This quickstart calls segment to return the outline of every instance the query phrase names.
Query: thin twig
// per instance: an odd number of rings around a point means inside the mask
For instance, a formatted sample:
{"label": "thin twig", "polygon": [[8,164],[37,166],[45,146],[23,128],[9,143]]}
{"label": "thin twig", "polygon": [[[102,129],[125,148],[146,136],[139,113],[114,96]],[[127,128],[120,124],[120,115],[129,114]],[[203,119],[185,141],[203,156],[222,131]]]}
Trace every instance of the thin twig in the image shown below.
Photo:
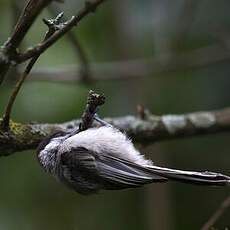
{"label": "thin twig", "polygon": [[21,13],[21,10],[19,4],[17,0],[11,0],[12,17],[12,25],[13,23],[12,30],[13,30],[15,26],[16,25]]}
{"label": "thin twig", "polygon": [[[16,25],[21,13],[21,9],[20,2],[19,2],[16,0],[11,0],[11,12],[12,16],[11,14],[12,22],[12,32],[14,29],[15,25]],[[16,81],[14,80],[18,79],[19,75],[19,70],[17,65],[13,66],[12,66],[10,74],[10,81]]]}
{"label": "thin twig", "polygon": [[[16,84],[11,94],[7,105],[3,116],[2,127],[3,130],[8,130],[9,128],[9,124],[10,116],[12,109],[13,105],[20,90],[27,76],[28,76],[34,65],[40,56],[40,53],[32,58],[26,67],[25,71],[24,71],[19,79]],[[61,28],[62,24],[61,25],[60,20],[63,15],[63,13],[61,13],[54,19],[49,20],[43,19],[44,23],[48,26],[48,30],[45,36],[44,41],[50,37],[56,31],[60,28]]]}
{"label": "thin twig", "polygon": [[86,2],[84,7],[81,9],[77,15],[72,17],[69,21],[66,22],[62,29],[53,34],[50,38],[34,47],[34,48],[28,50],[24,53],[23,53],[16,55],[14,60],[19,63],[23,62],[43,52],[56,42],[59,39],[63,36],[75,26],[77,26],[80,21],[87,15],[94,12],[99,5],[106,1],[107,0],[93,0],[95,1]]}
{"label": "thin twig", "polygon": [[25,6],[10,37],[9,38],[1,48],[0,51],[0,85],[1,85],[8,71],[11,64],[12,64],[12,60],[15,55],[17,55],[17,51],[16,50],[19,46],[30,28],[37,17],[41,12],[52,0],[29,0]]}
{"label": "thin twig", "polygon": [[29,29],[37,17],[41,12],[49,3],[53,1],[54,0],[29,0],[21,14],[19,19],[11,36],[5,44],[4,46],[8,48],[15,49],[19,46],[24,37],[27,33]]}
{"label": "thin twig", "polygon": [[[79,41],[76,34],[71,30],[66,34],[66,36],[69,40],[73,46],[73,47],[75,50],[77,55],[78,55],[80,62],[80,66],[79,70],[80,76],[82,82],[86,83],[90,82],[90,71],[88,63],[88,59],[86,54]],[[61,11],[54,5],[50,5],[48,8],[52,15],[57,15],[58,11],[59,12]],[[62,19],[65,21],[67,21],[66,17]]]}
{"label": "thin twig", "polygon": [[82,116],[82,121],[79,125],[79,130],[82,131],[86,130],[87,129],[92,126],[93,120],[99,106],[103,105],[105,102],[105,96],[102,94],[98,94],[91,90],[90,89],[87,101],[87,104],[84,112]]}
{"label": "thin twig", "polygon": [[202,230],[207,230],[211,229],[218,220],[230,206],[230,194],[228,197],[224,199],[224,200],[219,207],[208,220],[203,226],[201,229]]}

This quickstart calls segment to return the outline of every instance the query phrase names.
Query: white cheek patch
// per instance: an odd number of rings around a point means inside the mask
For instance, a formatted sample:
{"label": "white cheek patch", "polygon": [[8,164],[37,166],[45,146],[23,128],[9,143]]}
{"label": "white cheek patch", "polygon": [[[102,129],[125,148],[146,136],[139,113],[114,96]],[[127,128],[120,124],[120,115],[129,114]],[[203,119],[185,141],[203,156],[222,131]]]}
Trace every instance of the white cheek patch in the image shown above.
{"label": "white cheek patch", "polygon": [[46,171],[48,171],[52,172],[53,169],[54,171],[55,157],[56,153],[58,148],[59,148],[61,140],[61,138],[53,138],[50,143],[46,145],[44,149],[38,154],[38,157],[39,161],[43,167],[44,167]]}

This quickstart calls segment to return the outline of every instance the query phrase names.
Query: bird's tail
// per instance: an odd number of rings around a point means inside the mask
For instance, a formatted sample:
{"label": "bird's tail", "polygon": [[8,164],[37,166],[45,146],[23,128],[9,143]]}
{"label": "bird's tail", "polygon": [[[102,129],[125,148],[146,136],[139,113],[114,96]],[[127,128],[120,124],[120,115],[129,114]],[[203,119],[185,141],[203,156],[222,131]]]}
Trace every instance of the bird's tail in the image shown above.
{"label": "bird's tail", "polygon": [[222,186],[226,185],[230,185],[230,177],[219,173],[216,173],[207,171],[203,172],[187,171],[173,169],[155,166],[150,166],[149,169],[155,174],[172,180],[179,181],[186,183],[194,184],[207,185]]}

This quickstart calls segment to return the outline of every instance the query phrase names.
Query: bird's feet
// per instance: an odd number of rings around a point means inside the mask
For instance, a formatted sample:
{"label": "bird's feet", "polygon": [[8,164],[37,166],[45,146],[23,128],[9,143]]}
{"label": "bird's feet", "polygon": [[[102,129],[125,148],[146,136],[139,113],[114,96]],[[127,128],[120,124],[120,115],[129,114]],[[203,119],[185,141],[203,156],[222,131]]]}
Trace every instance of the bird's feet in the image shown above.
{"label": "bird's feet", "polygon": [[105,126],[114,127],[112,125],[105,121],[100,118],[99,117],[96,113],[94,116],[94,120],[95,120],[101,124],[101,125]]}

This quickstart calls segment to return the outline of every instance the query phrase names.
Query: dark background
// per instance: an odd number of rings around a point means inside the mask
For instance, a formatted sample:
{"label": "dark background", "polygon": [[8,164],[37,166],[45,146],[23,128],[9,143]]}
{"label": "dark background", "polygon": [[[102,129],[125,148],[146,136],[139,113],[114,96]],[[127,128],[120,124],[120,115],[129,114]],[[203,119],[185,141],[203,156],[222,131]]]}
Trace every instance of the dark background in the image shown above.
{"label": "dark background", "polygon": [[[0,159],[0,229],[10,230],[23,229],[71,230],[106,229],[134,230],[167,229],[195,230],[201,228],[225,197],[229,195],[229,188],[219,187],[219,188],[195,186],[171,182],[166,184],[155,184],[132,190],[102,192],[98,195],[84,197],[67,189],[53,178],[43,172],[37,161],[34,150],[11,155]],[[208,52],[203,55],[196,55],[195,60],[196,65],[191,67],[186,66],[173,69],[167,69],[167,65],[159,71],[140,75],[137,79],[122,80],[123,75],[120,80],[110,80],[96,81],[89,85],[76,82],[54,82],[34,80],[25,83],[14,106],[12,118],[19,122],[61,122],[70,120],[80,116],[84,108],[88,90],[93,89],[106,94],[106,103],[100,111],[100,116],[120,116],[136,113],[136,104],[142,104],[155,114],[182,113],[195,111],[220,109],[229,105],[230,97],[229,86],[230,58],[205,64],[201,63],[216,55]],[[160,57],[169,58],[182,53],[190,53],[197,49],[216,45],[224,52],[228,52],[230,37],[230,18],[229,14],[230,2],[226,0],[216,1],[194,0],[190,1],[170,0],[119,0],[109,1],[101,5],[95,14],[85,18],[74,31],[83,47],[90,62],[103,63],[136,59],[156,59]],[[230,174],[229,133],[160,142],[147,146],[137,145],[138,149],[158,164],[175,168],[217,171]],[[36,68],[60,68],[79,64],[79,58],[68,39],[63,38],[45,52],[36,64]],[[2,45],[11,32],[15,14],[12,10],[11,1],[0,0],[0,41]],[[43,17],[50,18],[50,14],[45,10],[33,26],[22,44],[22,49],[40,42],[46,29],[41,20]],[[57,4],[69,18],[80,9],[85,1],[66,0],[64,4]],[[0,111],[2,112],[13,85],[12,82],[6,82],[0,89]],[[218,221],[215,226],[219,229],[230,226],[230,209]],[[19,6],[23,5],[21,0]]]}

